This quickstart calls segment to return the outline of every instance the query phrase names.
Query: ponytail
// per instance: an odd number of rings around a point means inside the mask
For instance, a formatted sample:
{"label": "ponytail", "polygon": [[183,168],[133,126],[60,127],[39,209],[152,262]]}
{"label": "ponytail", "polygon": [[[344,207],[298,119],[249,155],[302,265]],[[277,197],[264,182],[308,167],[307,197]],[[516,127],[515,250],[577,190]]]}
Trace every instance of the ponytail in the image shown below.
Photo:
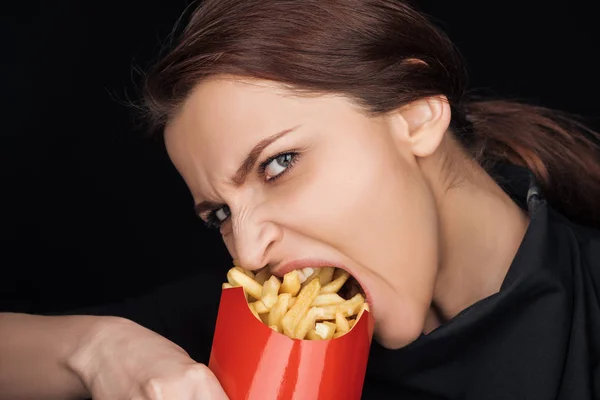
{"label": "ponytail", "polygon": [[528,168],[536,177],[541,190],[551,206],[568,217],[578,222],[600,226],[600,135],[573,118],[563,113],[541,107],[506,101],[473,101],[465,107],[466,118],[471,125],[473,135],[467,148],[474,157],[483,162],[507,161]]}

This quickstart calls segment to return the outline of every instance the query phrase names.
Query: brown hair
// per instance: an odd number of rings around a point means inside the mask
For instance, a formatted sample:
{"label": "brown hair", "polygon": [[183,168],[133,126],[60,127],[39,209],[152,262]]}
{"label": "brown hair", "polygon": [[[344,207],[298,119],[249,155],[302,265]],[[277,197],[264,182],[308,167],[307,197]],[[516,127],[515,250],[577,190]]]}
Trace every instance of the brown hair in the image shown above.
{"label": "brown hair", "polygon": [[548,201],[567,215],[579,221],[600,223],[596,202],[600,197],[600,165],[594,141],[599,136],[575,120],[545,108],[501,100],[473,100],[468,97],[466,71],[459,53],[448,37],[408,4],[399,0],[206,0],[194,12],[176,44],[148,73],[145,88],[145,105],[153,126],[160,130],[201,80],[213,74],[229,74],[276,81],[304,93],[337,93],[352,99],[371,113],[386,113],[414,100],[428,96],[443,95],[448,98],[452,111],[452,132],[470,154],[486,168],[501,160],[528,167],[535,174]]}

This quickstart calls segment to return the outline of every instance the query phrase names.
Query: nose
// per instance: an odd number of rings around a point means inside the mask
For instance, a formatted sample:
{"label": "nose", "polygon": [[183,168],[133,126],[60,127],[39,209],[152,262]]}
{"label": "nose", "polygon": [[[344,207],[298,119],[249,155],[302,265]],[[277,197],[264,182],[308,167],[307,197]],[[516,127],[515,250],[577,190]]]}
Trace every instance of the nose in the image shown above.
{"label": "nose", "polygon": [[250,215],[246,215],[233,219],[233,248],[234,252],[233,256],[243,268],[250,270],[257,270],[262,268],[268,264],[270,260],[273,245],[282,239],[283,235],[281,227],[274,222],[262,220]]}

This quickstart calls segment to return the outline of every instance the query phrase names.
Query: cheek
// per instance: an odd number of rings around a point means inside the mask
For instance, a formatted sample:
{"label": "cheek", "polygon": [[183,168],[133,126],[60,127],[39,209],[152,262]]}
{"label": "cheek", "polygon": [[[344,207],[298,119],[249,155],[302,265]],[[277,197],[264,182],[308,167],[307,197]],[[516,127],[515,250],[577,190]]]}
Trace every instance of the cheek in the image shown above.
{"label": "cheek", "polygon": [[[321,165],[310,179],[305,180],[295,193],[293,215],[296,230],[316,241],[332,247],[360,269],[370,292],[374,292],[374,301],[382,303],[397,302],[398,306],[389,309],[405,308],[402,314],[414,322],[416,332],[431,302],[437,268],[437,215],[432,193],[415,168],[385,149],[376,149],[371,156],[364,150],[360,160],[341,154],[333,158],[336,162],[325,166]],[[381,315],[383,329],[396,331],[405,329],[386,323],[397,319],[397,315]]]}

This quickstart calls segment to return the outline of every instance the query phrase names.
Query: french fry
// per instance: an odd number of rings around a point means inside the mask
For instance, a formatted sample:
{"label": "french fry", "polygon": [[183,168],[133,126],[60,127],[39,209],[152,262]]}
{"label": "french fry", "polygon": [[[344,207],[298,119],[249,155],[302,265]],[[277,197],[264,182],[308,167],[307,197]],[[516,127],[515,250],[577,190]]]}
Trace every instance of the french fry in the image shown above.
{"label": "french fry", "polygon": [[322,267],[319,276],[321,286],[324,286],[331,282],[333,278],[334,271],[334,267]]}
{"label": "french fry", "polygon": [[309,340],[323,340],[323,337],[322,337],[317,333],[315,328],[312,328],[307,334],[306,339]]}
{"label": "french fry", "polygon": [[348,321],[341,312],[337,312],[335,316],[335,320],[336,324],[337,327],[336,332],[340,332],[345,333],[349,331],[350,327]]}
{"label": "french fry", "polygon": [[278,332],[282,332],[281,320],[287,312],[289,308],[289,303],[291,298],[291,294],[287,293],[283,293],[278,296],[277,301],[271,310],[269,314],[268,325],[272,326],[276,326],[278,328]]}
{"label": "french fry", "polygon": [[336,329],[336,325],[329,322],[322,322],[320,323],[316,323],[315,328],[310,330],[307,335],[307,339],[312,340],[327,340],[332,339]]}
{"label": "french fry", "polygon": [[348,279],[349,277],[349,273],[343,270],[340,271],[342,271],[339,276],[326,285],[322,287],[321,292],[321,294],[336,293],[337,293]]}
{"label": "french fry", "polygon": [[355,321],[361,318],[364,311],[366,311],[370,312],[370,309],[368,303],[367,304],[366,302],[362,304],[360,309],[358,313]]}
{"label": "french fry", "polygon": [[328,306],[333,305],[340,304],[345,302],[344,298],[343,298],[336,293],[332,293],[328,294],[321,294],[316,297],[312,304],[312,306]]}
{"label": "french fry", "polygon": [[253,305],[255,311],[259,314],[264,314],[269,312],[269,308],[261,301],[260,300],[256,301],[251,303],[249,303]]}
{"label": "french fry", "polygon": [[283,332],[289,337],[293,337],[297,326],[299,322],[307,312],[312,303],[318,294],[321,288],[319,279],[314,279],[300,291],[297,299],[294,304],[282,319]]}
{"label": "french fry", "polygon": [[[243,286],[250,310],[257,319],[274,331],[294,339],[319,340],[329,340],[342,336],[351,330],[364,311],[369,309],[361,290],[354,279],[344,270],[331,267],[315,268],[306,268],[301,271],[295,270],[284,275],[283,279],[274,275],[266,268],[255,274],[242,268],[237,261],[227,274],[227,281],[221,285],[223,289]],[[338,293],[343,286],[345,296],[354,295],[347,300]]]}
{"label": "french fry", "polygon": [[227,275],[228,280],[231,285],[236,286],[242,286],[251,296],[257,300],[261,300],[262,290],[262,286],[253,279],[246,275],[240,267],[235,267],[230,269]]}
{"label": "french fry", "polygon": [[280,289],[281,283],[276,276],[271,276],[268,280],[264,282],[262,289],[261,299],[262,303],[266,306],[266,308],[270,310],[275,304],[277,302],[279,289]]}
{"label": "french fry", "polygon": [[304,339],[306,335],[313,326],[315,326],[316,318],[324,311],[317,307],[311,307],[308,311],[300,320],[297,325],[293,336],[297,339]]}
{"label": "french fry", "polygon": [[322,306],[323,312],[316,320],[334,320],[336,317],[336,313],[342,313],[343,316],[347,318],[352,316],[357,315],[361,308],[364,303],[364,298],[361,294],[357,294],[352,298],[340,304],[331,306]]}
{"label": "french fry", "polygon": [[323,322],[317,323],[317,325],[321,325],[325,326],[334,331],[336,330],[336,324],[331,322],[325,321]]}
{"label": "french fry", "polygon": [[257,312],[253,303],[250,303],[248,304],[249,308],[253,314],[258,320],[262,322],[262,321],[258,313]]}
{"label": "french fry", "polygon": [[251,278],[255,279],[254,278],[254,273],[251,271],[243,268],[240,263],[239,260],[235,259],[233,259],[233,263],[234,267],[239,267],[239,269]]}
{"label": "french fry", "polygon": [[289,293],[293,296],[297,295],[300,289],[301,284],[300,279],[299,273],[296,269],[284,275],[283,282],[280,288],[280,293]]}

